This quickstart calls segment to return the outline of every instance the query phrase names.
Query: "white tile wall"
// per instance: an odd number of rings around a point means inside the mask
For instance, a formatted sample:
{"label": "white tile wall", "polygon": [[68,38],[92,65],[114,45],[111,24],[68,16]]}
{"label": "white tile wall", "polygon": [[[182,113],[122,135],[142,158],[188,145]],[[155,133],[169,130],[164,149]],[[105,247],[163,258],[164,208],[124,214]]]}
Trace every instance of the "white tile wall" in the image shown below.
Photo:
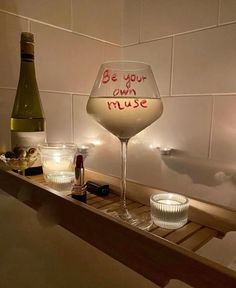
{"label": "white tile wall", "polygon": [[141,36],[141,41],[146,41],[175,34],[207,27],[217,25],[218,9],[218,0],[170,0],[143,0],[142,3],[141,26],[140,28]]}
{"label": "white tile wall", "polygon": [[[122,58],[122,48],[117,46],[114,46],[108,43],[104,43],[103,46],[104,51],[103,54],[103,61],[114,61],[121,60]],[[93,80],[94,82],[94,79]]]}
{"label": "white tile wall", "polygon": [[220,23],[227,23],[231,22],[236,21],[236,1],[232,0],[221,0],[220,3],[220,17],[219,19]]}
{"label": "white tile wall", "polygon": [[0,151],[4,151],[9,150],[10,146],[10,120],[13,104],[14,103],[15,91],[14,89],[6,89],[0,88],[0,124],[1,122],[0,129]]}
{"label": "white tile wall", "polygon": [[215,96],[214,103],[214,119],[212,131],[212,137],[211,158],[219,160],[223,162],[225,161],[235,163],[236,159],[236,145],[231,145],[236,143],[236,116],[235,112],[236,104],[236,96],[223,96]]}
{"label": "white tile wall", "polygon": [[124,58],[127,60],[139,61],[147,63],[151,65],[159,90],[161,95],[169,95],[170,84],[171,66],[171,59],[172,39],[163,39],[163,40],[140,44],[131,46],[124,48]]}
{"label": "white tile wall", "polygon": [[86,37],[84,36],[76,35],[70,32],[64,31],[37,23],[31,23],[31,31],[36,34],[36,39],[37,43],[36,48],[37,58],[36,62],[38,71],[39,81],[39,85],[41,89],[59,91],[64,91],[89,93],[91,89],[98,69],[101,62],[103,62],[103,43]]}
{"label": "white tile wall", "polygon": [[47,120],[46,124],[47,140],[49,142],[73,142],[73,133],[72,110],[72,95],[68,94],[51,92],[41,92],[42,104],[44,108],[45,117]]}
{"label": "white tile wall", "polygon": [[184,35],[176,37],[174,41],[173,80],[173,94],[179,94],[220,93],[230,93],[236,91],[236,82],[234,81],[236,72],[236,48],[236,24],[233,24]]}
{"label": "white tile wall", "polygon": [[74,133],[74,141],[80,145],[78,146],[94,144],[94,147],[90,150],[88,158],[86,160],[86,166],[96,171],[100,171],[107,174],[112,175],[120,175],[120,145],[118,139],[101,126],[91,117],[86,113],[86,107],[88,99],[88,96],[77,95],[73,95],[73,101]]}
{"label": "white tile wall", "polygon": [[80,33],[91,36],[114,43],[122,44],[122,23],[123,1],[111,0],[101,0],[97,1],[91,0],[72,0],[73,10],[72,9],[73,21],[73,30]]}
{"label": "white tile wall", "polygon": [[[0,104],[0,119],[3,124],[0,128],[2,149],[9,145],[8,121],[19,73],[19,33],[24,30],[35,32],[36,44],[36,63],[37,77],[48,122],[48,139],[58,141],[62,139],[73,140],[79,145],[100,140],[100,145],[95,145],[86,161],[86,167],[102,172],[119,176],[120,170],[119,144],[118,140],[92,120],[85,112],[86,103],[100,64],[104,61],[122,59],[148,62],[152,66],[164,103],[164,112],[161,119],[131,140],[129,145],[128,178],[135,181],[183,193],[236,208],[234,177],[218,179],[215,175],[219,172],[234,174],[234,162],[236,121],[234,116],[236,92],[236,22],[235,12],[236,6],[234,0],[175,0],[171,1],[161,0],[101,0],[86,0],[32,1],[17,0],[13,2],[1,0],[0,5]],[[176,153],[169,158],[161,158],[156,149],[152,149],[148,146],[172,146]],[[56,120],[55,115],[56,108],[60,116]]]}
{"label": "white tile wall", "polygon": [[141,9],[141,0],[130,0],[126,1],[123,1],[122,22],[122,44],[124,45],[128,45],[138,43],[140,39],[140,26],[139,22]]}
{"label": "white tile wall", "polygon": [[25,0],[19,0],[15,1],[1,0],[0,3],[0,9],[11,12],[15,14],[35,19],[54,25],[68,29],[72,26],[70,25],[71,21],[71,13],[70,0],[29,0],[31,1]]}
{"label": "white tile wall", "polygon": [[105,133],[105,129],[103,128],[87,114],[86,109],[87,102],[89,97],[88,96],[80,95],[73,95],[73,101],[74,133],[74,140],[81,145],[86,144],[92,143],[97,140],[102,140],[101,137],[103,138],[103,134]]}
{"label": "white tile wall", "polygon": [[210,96],[202,97],[163,97],[163,103],[164,109],[162,115],[150,128],[146,129],[137,136],[140,140],[145,138],[145,142],[148,143],[154,147],[170,147],[175,149],[182,155],[186,155],[194,157],[204,158],[208,158],[209,139],[211,123],[212,99]]}
{"label": "white tile wall", "polygon": [[1,74],[0,81],[0,87],[16,87],[18,80],[20,64],[20,35],[21,31],[27,31],[27,20],[0,12],[0,35],[1,39],[0,50],[0,76]]}

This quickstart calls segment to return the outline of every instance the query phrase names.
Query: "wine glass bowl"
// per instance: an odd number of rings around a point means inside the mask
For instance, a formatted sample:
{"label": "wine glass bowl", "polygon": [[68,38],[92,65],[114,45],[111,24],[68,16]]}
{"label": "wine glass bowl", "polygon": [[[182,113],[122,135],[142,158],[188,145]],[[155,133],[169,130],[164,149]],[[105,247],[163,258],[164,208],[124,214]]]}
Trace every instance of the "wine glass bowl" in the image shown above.
{"label": "wine glass bowl", "polygon": [[109,62],[101,65],[99,72],[87,104],[87,112],[93,116],[98,123],[99,123],[109,131],[120,139],[129,139],[147,127],[161,116],[163,108],[158,89],[150,66],[144,63],[132,62]]}
{"label": "wine glass bowl", "polygon": [[163,111],[163,107],[159,92],[150,66],[144,63],[124,61],[118,61],[116,62],[108,62],[101,65],[87,104],[87,112],[100,124],[119,139],[121,143],[121,195],[120,208],[117,214],[120,218],[133,224],[137,222],[127,209],[126,204],[126,177],[127,147],[129,139],[150,125],[160,117]]}

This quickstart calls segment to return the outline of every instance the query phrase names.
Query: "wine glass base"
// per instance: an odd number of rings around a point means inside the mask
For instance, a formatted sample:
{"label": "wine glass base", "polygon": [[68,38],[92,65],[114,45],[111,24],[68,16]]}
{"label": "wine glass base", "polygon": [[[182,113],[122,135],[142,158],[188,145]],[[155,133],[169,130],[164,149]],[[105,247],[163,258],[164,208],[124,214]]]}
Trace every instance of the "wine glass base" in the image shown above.
{"label": "wine glass base", "polygon": [[155,228],[151,219],[150,220],[150,215],[151,214],[147,213],[143,215],[138,215],[128,210],[129,209],[118,207],[120,208],[112,209],[114,210],[110,209],[103,212],[105,212],[109,215],[116,218],[121,220],[125,222],[142,230],[149,231]]}
{"label": "wine glass base", "polygon": [[139,224],[138,228],[145,231],[149,232],[155,229],[156,228],[158,227],[153,223],[153,222],[152,220],[148,220],[148,221],[143,222]]}
{"label": "wine glass base", "polygon": [[139,223],[138,219],[135,215],[131,213],[126,209],[119,208],[121,209],[118,209],[117,213],[117,217],[126,222],[130,224],[135,226]]}

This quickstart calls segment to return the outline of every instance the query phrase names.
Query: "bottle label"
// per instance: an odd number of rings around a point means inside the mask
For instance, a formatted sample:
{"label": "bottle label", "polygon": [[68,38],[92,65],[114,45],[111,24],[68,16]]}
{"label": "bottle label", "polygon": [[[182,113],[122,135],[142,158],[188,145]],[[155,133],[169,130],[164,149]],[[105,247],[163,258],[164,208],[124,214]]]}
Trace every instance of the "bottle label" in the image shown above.
{"label": "bottle label", "polygon": [[[37,145],[40,144],[45,143],[46,138],[46,134],[45,131],[33,132],[19,132],[11,131],[11,145],[13,150],[15,147],[30,148],[37,148]],[[41,166],[40,156],[38,158],[34,164],[33,163],[32,167],[37,167]]]}

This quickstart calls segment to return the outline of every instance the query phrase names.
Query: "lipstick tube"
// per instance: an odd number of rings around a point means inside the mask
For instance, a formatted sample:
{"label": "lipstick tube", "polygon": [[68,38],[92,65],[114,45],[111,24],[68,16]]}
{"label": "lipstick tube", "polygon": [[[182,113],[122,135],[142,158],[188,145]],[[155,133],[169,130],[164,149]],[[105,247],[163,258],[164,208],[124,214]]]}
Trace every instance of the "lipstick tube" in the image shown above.
{"label": "lipstick tube", "polygon": [[82,155],[77,155],[76,161],[75,174],[75,179],[74,184],[72,188],[72,198],[73,198],[82,202],[86,203],[87,197],[87,187],[84,181],[84,170],[83,159]]}

